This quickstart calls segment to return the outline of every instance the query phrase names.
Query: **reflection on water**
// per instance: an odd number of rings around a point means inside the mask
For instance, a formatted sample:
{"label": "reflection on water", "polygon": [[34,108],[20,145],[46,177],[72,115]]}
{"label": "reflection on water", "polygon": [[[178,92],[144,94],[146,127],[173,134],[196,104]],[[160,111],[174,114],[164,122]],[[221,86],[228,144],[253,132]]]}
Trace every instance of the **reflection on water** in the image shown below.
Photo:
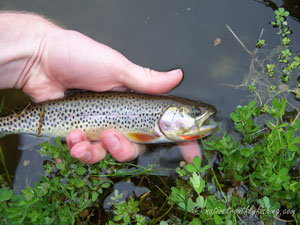
{"label": "reflection on water", "polygon": [[[218,111],[217,120],[227,121],[228,113],[234,110],[237,105],[244,99],[242,92],[223,85],[223,83],[240,83],[249,67],[249,56],[237,43],[224,24],[229,24],[239,35],[247,47],[253,49],[262,27],[266,29],[271,39],[274,32],[268,23],[273,17],[272,8],[263,6],[254,1],[246,1],[234,0],[222,1],[218,0],[208,1],[189,0],[185,1],[177,0],[169,0],[161,1],[157,0],[147,1],[136,0],[128,1],[119,0],[113,1],[94,0],[82,1],[76,0],[54,1],[42,1],[38,0],[24,1],[11,0],[0,2],[0,9],[29,11],[39,13],[65,27],[79,31],[118,50],[135,63],[158,70],[167,70],[180,67],[185,71],[185,79],[171,94],[191,99],[203,101],[215,105]],[[22,183],[31,184],[35,180],[43,160],[38,157],[36,151],[17,151],[18,136],[11,136],[2,139],[0,143],[5,151],[6,161],[10,168],[10,172],[17,171],[15,182],[18,187]],[[139,158],[138,163],[156,162],[160,159],[159,163],[167,167],[174,166],[173,162],[181,157],[177,147],[166,150],[165,146],[155,146],[155,150]],[[15,105],[26,105],[27,99],[18,92],[7,92],[5,104],[7,108],[11,108]],[[299,37],[299,29],[292,19],[289,23],[294,33],[294,37]],[[213,42],[218,38],[222,41],[216,46]],[[175,158],[164,157],[164,154],[173,155]],[[21,180],[29,175],[31,180]],[[287,4],[292,1],[283,1]],[[270,1],[260,1],[265,3]]]}
{"label": "reflection on water", "polygon": [[212,68],[211,73],[211,77],[215,79],[220,78],[226,78],[234,75],[236,71],[239,68],[238,63],[237,61],[232,59],[231,57],[225,56],[224,58],[220,59],[220,61],[216,63],[216,65]]}

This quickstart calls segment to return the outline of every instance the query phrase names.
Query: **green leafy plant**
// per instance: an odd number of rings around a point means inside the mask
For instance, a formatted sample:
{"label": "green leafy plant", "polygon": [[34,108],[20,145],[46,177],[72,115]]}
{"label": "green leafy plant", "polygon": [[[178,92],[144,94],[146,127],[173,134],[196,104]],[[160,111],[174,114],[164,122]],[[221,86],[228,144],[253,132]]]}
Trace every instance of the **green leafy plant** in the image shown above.
{"label": "green leafy plant", "polygon": [[[74,159],[70,156],[68,148],[57,139],[56,146],[50,145],[48,142],[41,144],[40,155],[49,155],[55,158],[60,158],[59,163],[54,160],[45,162],[44,166],[46,175],[42,177],[40,182],[35,184],[33,188],[28,187],[18,195],[13,195],[13,191],[4,186],[0,189],[0,220],[7,224],[74,224],[79,222],[87,224],[92,216],[92,211],[89,211],[90,208],[99,208],[98,200],[105,190],[109,189],[113,183],[111,178],[118,177],[118,178],[150,174],[153,175],[160,170],[153,169],[154,166],[134,168],[130,163],[119,164],[114,161],[109,155],[98,164],[90,165],[86,165]],[[121,215],[125,222],[129,221],[127,217],[137,210],[138,203],[131,200],[126,203],[124,202],[114,205],[116,213],[115,222]],[[129,211],[122,211],[126,204]],[[137,220],[142,221],[141,215]]]}
{"label": "green leafy plant", "polygon": [[[272,49],[265,49],[268,42],[268,40],[262,38],[264,29],[261,34],[254,50],[252,52],[246,48],[246,47],[233,31],[228,26],[228,28],[246,51],[252,58],[249,72],[241,85],[231,85],[238,87],[246,87],[251,93],[250,97],[256,97],[259,101],[260,105],[267,103],[275,97],[280,98],[286,98],[289,102],[293,100],[289,93],[295,93],[294,88],[299,87],[300,84],[298,78],[297,79],[300,66],[300,57],[294,52],[297,52],[293,49],[290,37],[293,34],[288,25],[287,19],[290,13],[283,8],[275,9],[275,20],[270,22],[278,31],[280,42],[278,46]],[[286,84],[287,88],[282,84],[282,83]],[[296,98],[297,101],[300,98]]]}
{"label": "green leafy plant", "polygon": [[261,39],[257,41],[256,46],[258,48],[260,48],[265,45],[265,40]]}
{"label": "green leafy plant", "polygon": [[[147,224],[146,221],[145,217],[137,213],[140,211],[138,205],[139,207],[139,201],[135,201],[133,198],[129,198],[128,201],[123,201],[125,200],[118,201],[123,197],[116,189],[114,193],[115,195],[116,196],[112,196],[111,199],[114,203],[113,204],[114,211],[113,209],[114,215],[113,221],[116,222],[123,222],[123,224],[129,224],[134,223],[141,224]],[[108,224],[114,224],[111,220]]]}
{"label": "green leafy plant", "polygon": [[280,8],[277,10],[275,10],[275,18],[276,20],[271,22],[272,25],[276,27],[283,27],[281,26],[286,25],[286,20],[285,18],[289,16],[289,12],[285,11],[284,8]]}
{"label": "green leafy plant", "polygon": [[[2,219],[8,224],[73,224],[80,219],[84,220],[82,214],[84,210],[94,204],[99,194],[103,193],[103,189],[108,188],[111,183],[107,180],[89,180],[89,176],[82,176],[87,166],[77,162],[69,156],[67,147],[57,140],[57,148],[47,143],[43,144],[40,152],[43,154],[49,154],[53,156],[60,157],[63,163],[55,163],[54,160],[45,164],[46,172],[46,176],[42,177],[40,182],[36,184],[34,188],[27,187],[20,195],[11,196],[10,198],[1,198]],[[52,174],[57,172],[61,175],[53,177]],[[91,172],[96,168],[92,166],[88,168]],[[1,190],[7,192],[4,186]],[[2,191],[0,195],[6,195]],[[106,163],[110,159],[106,159]]]}
{"label": "green leafy plant", "polygon": [[270,77],[274,77],[275,72],[274,71],[275,65],[273,64],[267,64],[266,67],[266,71],[269,75]]}
{"label": "green leafy plant", "polygon": [[[234,123],[236,130],[240,136],[236,137],[226,133],[221,137],[214,137],[203,142],[206,154],[210,155],[211,151],[220,153],[221,159],[216,166],[221,176],[214,176],[214,168],[209,164],[201,168],[201,160],[195,156],[193,164],[177,170],[183,181],[177,183],[178,187],[172,187],[169,200],[176,205],[176,209],[184,212],[184,219],[182,223],[188,220],[192,223],[196,221],[213,224],[236,224],[251,220],[254,214],[263,222],[269,224],[276,223],[285,212],[288,217],[287,222],[300,222],[300,194],[299,171],[297,167],[297,160],[300,156],[300,138],[298,134],[300,130],[300,119],[296,118],[289,122],[285,121],[286,100],[279,101],[275,98],[270,106],[258,107],[255,100],[244,106],[240,106],[230,115]],[[223,191],[224,185],[229,178],[231,186],[226,186],[227,192]],[[211,179],[211,184],[207,181]],[[210,172],[213,176],[209,176]]]}

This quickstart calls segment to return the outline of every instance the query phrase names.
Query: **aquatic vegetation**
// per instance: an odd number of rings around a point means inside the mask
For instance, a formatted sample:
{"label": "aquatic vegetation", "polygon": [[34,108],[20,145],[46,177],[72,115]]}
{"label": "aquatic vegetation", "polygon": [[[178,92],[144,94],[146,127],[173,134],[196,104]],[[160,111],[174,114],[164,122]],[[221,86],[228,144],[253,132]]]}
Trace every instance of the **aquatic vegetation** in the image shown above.
{"label": "aquatic vegetation", "polygon": [[[279,10],[275,10],[275,20],[269,23],[275,28],[278,29],[279,45],[273,48],[270,48],[271,43],[264,39],[263,40],[264,32],[264,28],[262,31],[256,44],[256,48],[252,51],[249,50],[228,25],[227,27],[242,46],[252,58],[248,74],[246,75],[242,84],[238,85],[230,85],[238,88],[245,87],[251,92],[250,98],[257,98],[261,106],[262,105],[271,101],[275,97],[280,99],[287,98],[288,104],[292,105],[293,99],[294,99],[290,93],[296,94],[296,98],[299,102],[299,89],[300,83],[299,79],[300,59],[293,47],[290,37],[293,34],[288,25],[287,18],[290,13],[282,8],[277,9]],[[268,44],[269,49],[266,48]]]}
{"label": "aquatic vegetation", "polygon": [[[44,166],[46,175],[42,177],[40,182],[35,184],[33,188],[28,187],[18,195],[13,195],[13,191],[8,189],[4,184],[0,190],[0,220],[6,224],[74,224],[80,222],[87,224],[97,208],[101,214],[102,207],[100,204],[101,200],[107,195],[107,191],[111,192],[111,186],[115,183],[114,178],[121,180],[125,177],[127,179],[137,176],[141,176],[149,174],[158,176],[163,169],[154,169],[155,165],[149,165],[148,167],[134,166],[129,163],[117,163],[109,156],[98,164],[90,165],[85,165],[70,157],[68,147],[62,144],[58,138],[55,146],[51,145],[47,142],[41,145],[40,155],[51,155],[54,159],[50,161],[45,161]],[[133,209],[129,207],[131,202],[129,200],[127,211],[122,210],[124,217],[124,221],[128,221],[128,216],[133,214]],[[120,209],[120,202],[115,207],[117,216]],[[58,157],[60,158],[60,163],[53,160]],[[132,202],[132,207],[138,203]],[[115,217],[113,221],[118,221]],[[134,213],[135,218],[137,213]]]}
{"label": "aquatic vegetation", "polygon": [[[182,179],[177,179],[177,187],[172,187],[169,200],[176,205],[176,209],[181,211],[185,214],[181,218],[181,223],[188,221],[192,224],[247,224],[260,221],[264,224],[275,224],[280,221],[299,224],[300,220],[300,198],[299,167],[298,162],[300,155],[300,139],[299,135],[300,129],[300,118],[295,118],[289,122],[285,121],[286,115],[285,111],[286,103],[284,99],[280,102],[275,98],[270,107],[258,107],[255,100],[244,106],[240,106],[230,116],[240,137],[225,133],[222,137],[213,137],[203,143],[206,157],[210,163],[214,154],[210,151],[217,151],[221,157],[216,165],[208,164],[202,168],[200,159],[195,158],[193,165],[188,165],[184,168],[176,170]],[[214,169],[219,176],[215,177]],[[269,120],[264,120],[265,116],[268,116]]]}
{"label": "aquatic vegetation", "polygon": [[[229,115],[236,130],[231,133],[222,133],[218,136],[201,139],[204,156],[203,161],[198,157],[193,158],[193,164],[182,165],[176,169],[177,177],[174,181],[155,165],[144,167],[128,163],[117,163],[109,155],[96,165],[85,165],[70,157],[68,148],[57,139],[56,146],[45,143],[41,145],[40,155],[50,155],[54,160],[44,162],[45,174],[33,188],[28,187],[16,196],[7,186],[5,180],[0,175],[0,221],[5,224],[158,224],[162,225],[171,224],[277,224],[281,222],[288,224],[300,224],[300,171],[299,167],[300,151],[300,111],[290,102],[294,100],[294,94],[299,97],[299,84],[295,76],[295,70],[299,68],[299,57],[294,55],[287,35],[291,35],[285,22],[288,14],[285,10],[280,9],[275,12],[275,20],[272,25],[279,27],[279,35],[283,36],[282,45],[273,49],[266,59],[261,61],[256,57],[252,60],[249,73],[244,84],[256,99],[243,106],[239,106]],[[118,183],[134,183],[136,188],[141,187],[146,188],[141,195],[134,191],[127,193],[117,188]],[[260,38],[256,46],[261,49],[265,47],[266,41]]]}

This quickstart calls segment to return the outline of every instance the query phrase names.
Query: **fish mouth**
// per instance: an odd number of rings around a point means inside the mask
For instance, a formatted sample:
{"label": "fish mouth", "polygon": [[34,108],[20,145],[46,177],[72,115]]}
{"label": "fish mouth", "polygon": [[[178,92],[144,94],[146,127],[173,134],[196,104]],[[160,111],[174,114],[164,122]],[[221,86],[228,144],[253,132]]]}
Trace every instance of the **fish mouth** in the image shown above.
{"label": "fish mouth", "polygon": [[216,131],[218,127],[215,121],[211,118],[210,118],[205,121],[204,122],[200,128],[199,132],[201,133],[202,137],[205,137],[211,134]]}
{"label": "fish mouth", "polygon": [[193,130],[193,132],[188,133],[181,136],[180,136],[182,140],[187,141],[195,140],[200,138],[204,138],[210,135],[217,130],[218,126],[214,123],[211,124],[207,122],[204,122],[200,128],[198,129]]}
{"label": "fish mouth", "polygon": [[214,114],[215,114],[216,111],[215,108],[211,108],[211,110],[208,110],[200,117],[196,119],[194,125],[191,127],[190,132],[189,132],[184,135],[185,139],[188,137],[194,137],[198,136],[198,138],[201,137],[205,137],[211,134],[215,131],[217,130],[217,125],[213,119],[209,117]]}
{"label": "fish mouth", "polygon": [[202,115],[196,118],[194,126],[196,127],[194,128],[200,128],[207,120],[210,116],[216,113],[216,108],[215,108],[212,106],[208,107],[207,106],[206,112]]}

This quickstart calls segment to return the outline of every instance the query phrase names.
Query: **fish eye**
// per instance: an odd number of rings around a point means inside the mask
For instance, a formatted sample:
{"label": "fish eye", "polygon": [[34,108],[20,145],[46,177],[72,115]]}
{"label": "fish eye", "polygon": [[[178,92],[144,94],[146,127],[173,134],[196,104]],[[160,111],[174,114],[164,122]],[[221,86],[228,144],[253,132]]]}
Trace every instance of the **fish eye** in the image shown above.
{"label": "fish eye", "polygon": [[191,107],[190,114],[191,116],[195,117],[199,117],[201,114],[201,110],[198,108],[193,107],[192,109]]}
{"label": "fish eye", "polygon": [[184,117],[185,109],[184,108],[180,108],[179,111],[179,115],[182,117]]}

